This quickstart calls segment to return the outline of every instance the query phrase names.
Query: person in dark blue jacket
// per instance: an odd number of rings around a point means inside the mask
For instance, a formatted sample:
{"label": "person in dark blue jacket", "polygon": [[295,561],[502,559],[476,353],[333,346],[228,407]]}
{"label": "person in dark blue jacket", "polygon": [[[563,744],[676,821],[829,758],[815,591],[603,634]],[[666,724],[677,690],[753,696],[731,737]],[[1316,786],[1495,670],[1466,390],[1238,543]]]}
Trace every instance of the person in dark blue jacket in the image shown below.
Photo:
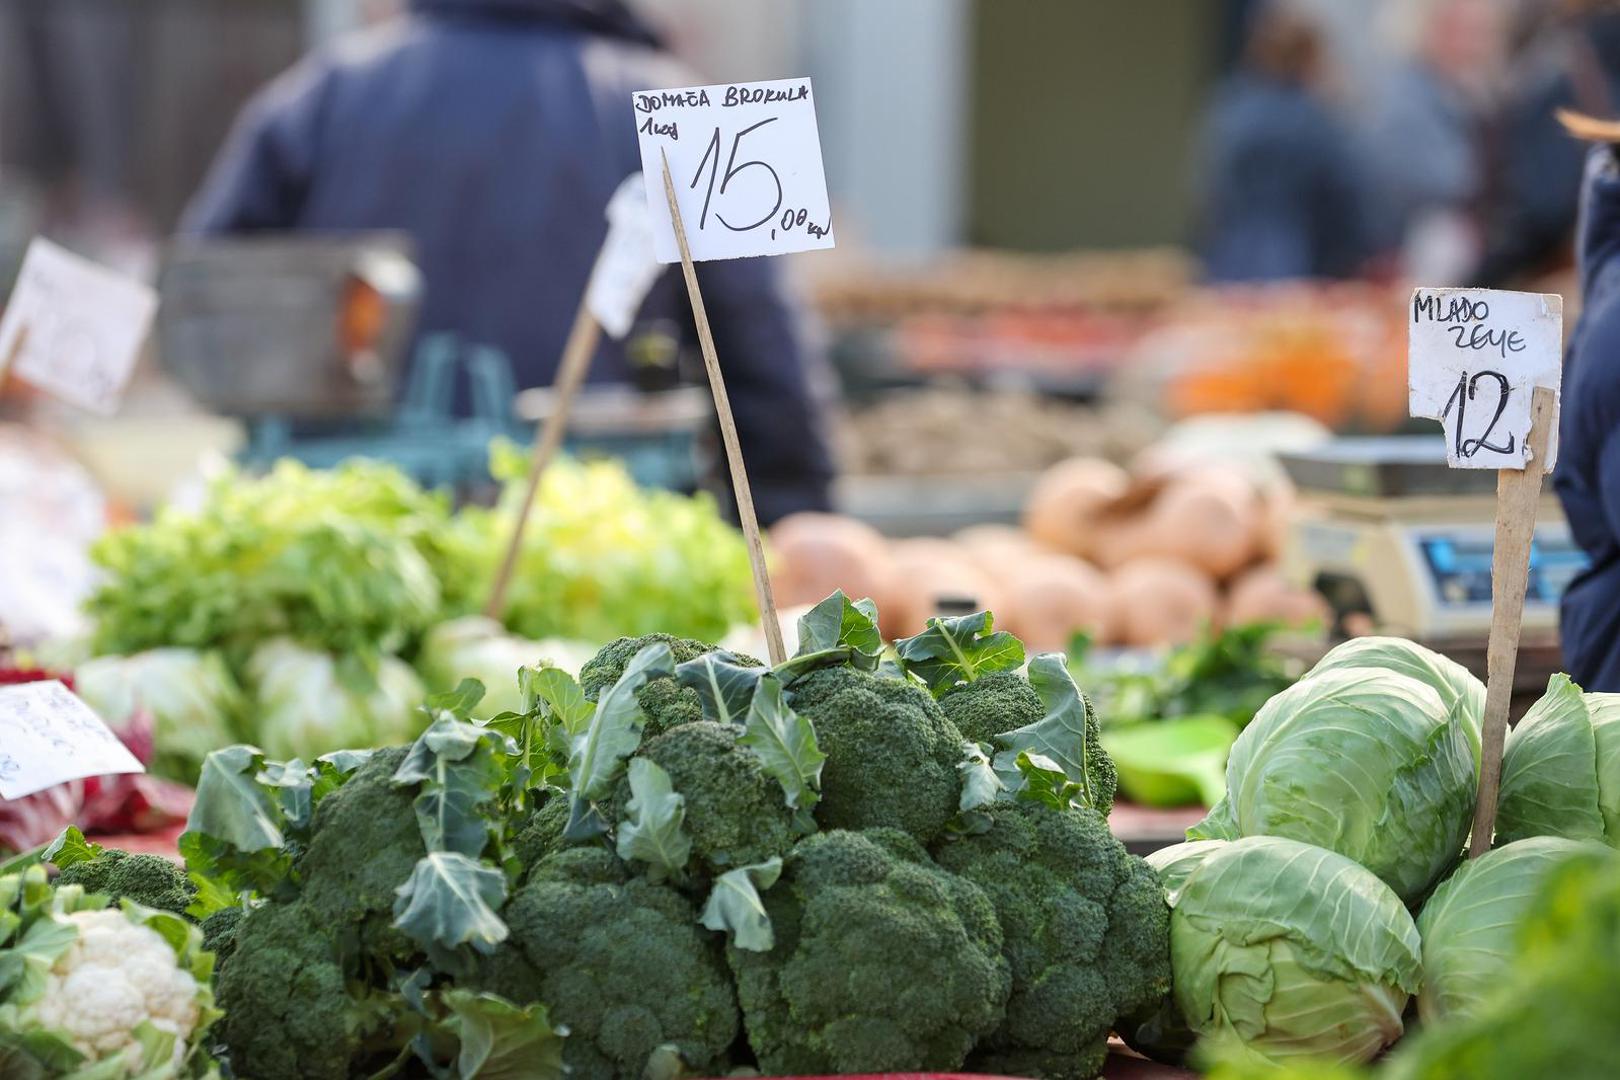
{"label": "person in dark blue jacket", "polygon": [[[1561,396],[1560,441],[1554,483],[1575,540],[1591,559],[1590,566],[1573,581],[1562,600],[1561,632],[1565,666],[1570,675],[1588,692],[1620,692],[1620,165],[1612,142],[1601,142],[1590,149],[1577,231],[1582,312],[1566,356]],[[1608,125],[1607,138],[1620,142],[1620,124]],[[1603,129],[1586,124],[1582,133],[1604,135]]]}
{"label": "person in dark blue jacket", "polygon": [[[182,232],[209,234],[280,230],[404,230],[412,236],[426,285],[417,334],[452,332],[467,342],[494,345],[508,354],[520,387],[549,385],[606,226],[602,211],[623,178],[640,169],[631,92],[700,82],[662,51],[656,34],[618,0],[409,0],[409,14],[308,57],[250,102],[182,223]],[[699,273],[761,519],[768,522],[798,509],[827,509],[833,466],[816,396],[825,381],[801,309],[784,290],[777,259],[702,262]],[[689,331],[693,325],[678,273],[664,273],[642,309],[643,326],[668,321]],[[631,371],[623,344],[605,339],[592,368],[592,381],[628,381]]]}
{"label": "person in dark blue jacket", "polygon": [[1240,69],[1220,88],[1202,124],[1197,173],[1201,184],[1199,246],[1208,278],[1217,282],[1243,282],[1301,278],[1342,278],[1356,275],[1369,253],[1362,182],[1353,157],[1349,133],[1315,94],[1323,46],[1312,20],[1286,4],[1272,2],[1256,9]]}

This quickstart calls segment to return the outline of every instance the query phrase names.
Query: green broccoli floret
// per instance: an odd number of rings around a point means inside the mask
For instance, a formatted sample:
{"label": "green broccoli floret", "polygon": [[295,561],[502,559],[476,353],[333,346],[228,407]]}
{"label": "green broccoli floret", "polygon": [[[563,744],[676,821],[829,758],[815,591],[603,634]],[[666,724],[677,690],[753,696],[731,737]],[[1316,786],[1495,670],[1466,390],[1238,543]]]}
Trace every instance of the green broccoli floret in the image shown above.
{"label": "green broccoli floret", "polygon": [[158,855],[134,854],[118,850],[107,850],[95,858],[63,868],[57,880],[60,885],[75,884],[83,886],[87,892],[99,893],[118,899],[127,899],[151,908],[183,915],[196,896],[197,888],[176,865]]}
{"label": "green broccoli floret", "polygon": [[[669,774],[674,790],[685,798],[685,828],[692,840],[692,854],[703,870],[716,875],[736,867],[760,863],[774,856],[785,855],[794,843],[793,813],[787,806],[781,784],[765,771],[756,755],[736,746],[740,730],[730,725],[701,721],[677,727],[643,743],[637,755],[652,760]],[[631,794],[627,777],[621,780],[611,812],[614,817],[622,817]]]}
{"label": "green broccoli floret", "polygon": [[346,1080],[361,1045],[352,1002],[346,990],[344,972],[335,960],[331,926],[301,903],[268,903],[244,915],[236,933],[236,950],[215,981],[219,1002],[225,1011],[222,1031],[234,1074],[259,1080]]}
{"label": "green broccoli floret", "polygon": [[1060,1080],[1080,1080],[1098,1075],[1105,1060],[1107,1036],[1117,1018],[1160,999],[1169,986],[1169,912],[1155,874],[1144,861],[1130,856],[1110,832],[1105,818],[1090,809],[1061,811],[1033,801],[1001,801],[986,808],[988,832],[942,841],[935,854],[940,866],[980,886],[992,901],[1003,930],[1013,983],[1004,1024],[975,1050],[974,1063],[981,1071]]}
{"label": "green broccoli floret", "polygon": [[408,751],[405,747],[377,750],[342,786],[325,797],[315,811],[308,847],[294,865],[303,885],[302,900],[323,924],[351,926],[367,922],[390,924],[398,887],[406,881],[426,851],[414,808],[415,788],[394,786],[391,778]]}
{"label": "green broccoli floret", "polygon": [[1037,722],[1045,715],[1044,706],[1026,678],[1018,671],[1004,671],[990,674],[960,685],[938,700],[942,710],[968,740],[994,745],[994,736]]}
{"label": "green broccoli floret", "polygon": [[553,794],[533,812],[512,839],[513,851],[522,867],[528,869],[537,865],[548,856],[570,845],[563,835],[570,816],[570,803],[566,794]]}
{"label": "green broccoli floret", "polygon": [[824,832],[800,842],[787,860],[782,879],[762,896],[776,935],[775,947],[765,954],[728,947],[750,1043],[767,1074],[823,1074],[957,1069],[976,1041],[999,1027],[1009,991],[1009,972],[993,907],[980,887],[940,869],[914,840],[896,829]]}
{"label": "green broccoli floret", "polygon": [[924,844],[936,838],[959,810],[963,737],[928,693],[915,684],[846,666],[820,669],[792,683],[790,705],[813,724],[823,754],[822,799],[814,813],[820,826],[830,829],[900,828]]}
{"label": "green broccoli floret", "polygon": [[226,907],[213,913],[201,922],[204,949],[215,954],[215,973],[220,971],[235,951],[237,934],[244,912],[241,907]]}
{"label": "green broccoli floret", "polygon": [[[605,1080],[641,1076],[650,1055],[662,1045],[675,1045],[694,1075],[716,1075],[738,1031],[737,1009],[717,938],[700,929],[693,904],[675,890],[632,875],[612,851],[593,846],[566,849],[541,862],[507,905],[504,915],[515,943],[539,975],[536,997],[547,1005],[552,1020],[569,1028],[563,1058],[574,1080]],[[508,966],[488,982],[512,993],[521,977]]]}
{"label": "green broccoli floret", "polygon": [[[646,646],[660,642],[669,645],[676,665],[717,650],[719,646],[692,639],[678,638],[667,634],[657,633],[632,638],[624,636],[603,647],[580,671],[580,686],[591,701],[619,680],[630,660]],[[701,700],[696,690],[682,685],[673,678],[667,676],[650,679],[636,694],[645,716],[644,738],[650,738],[674,727],[703,719]],[[738,654],[738,662],[745,666],[764,666],[760,660]]]}

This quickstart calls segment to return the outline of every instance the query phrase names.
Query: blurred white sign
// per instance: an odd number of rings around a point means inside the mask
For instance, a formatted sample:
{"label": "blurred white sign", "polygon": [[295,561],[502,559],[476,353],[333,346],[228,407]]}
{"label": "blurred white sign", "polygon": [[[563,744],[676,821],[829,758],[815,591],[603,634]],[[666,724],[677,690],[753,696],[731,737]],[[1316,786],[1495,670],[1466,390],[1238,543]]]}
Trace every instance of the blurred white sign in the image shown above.
{"label": "blurred white sign", "polygon": [[0,688],[0,798],[17,799],[71,780],[98,776],[144,772],[144,767],[95,713],[60,682],[52,680]]}
{"label": "blurred white sign", "polygon": [[[1439,419],[1445,431],[1448,462],[1453,468],[1525,469],[1533,390],[1538,386],[1560,391],[1562,362],[1562,300],[1558,295],[1474,289],[1419,289],[1412,294],[1409,329],[1409,410],[1412,416]],[[1557,423],[1553,423],[1544,471],[1551,472],[1557,456]]]}
{"label": "blurred white sign", "polygon": [[29,247],[14,290],[0,321],[0,369],[15,352],[13,374],[65,401],[104,415],[115,412],[151,325],[157,305],[156,293],[145,285],[126,278],[37,237]]}
{"label": "blurred white sign", "polygon": [[630,331],[636,313],[663,267],[654,256],[652,230],[641,173],[634,173],[621,184],[606,209],[609,231],[588,286],[587,301],[590,311],[608,334],[620,340]]}
{"label": "blurred white sign", "polygon": [[663,161],[667,157],[692,258],[697,261],[768,255],[833,248],[834,239],[810,79],[801,79],[642,91],[632,96],[657,258],[666,265],[680,260],[663,181]]}

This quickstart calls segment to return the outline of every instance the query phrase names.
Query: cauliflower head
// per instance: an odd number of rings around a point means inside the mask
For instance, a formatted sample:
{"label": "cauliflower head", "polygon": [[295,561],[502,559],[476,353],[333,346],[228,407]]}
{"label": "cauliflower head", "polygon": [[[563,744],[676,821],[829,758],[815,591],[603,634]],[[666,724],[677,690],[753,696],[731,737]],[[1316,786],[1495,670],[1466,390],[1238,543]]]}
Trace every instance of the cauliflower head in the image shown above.
{"label": "cauliflower head", "polygon": [[98,1080],[168,1080],[203,1075],[212,1065],[201,1046],[202,1034],[217,1016],[210,985],[212,957],[201,949],[201,932],[180,917],[125,901],[120,907],[107,907],[107,897],[85,893],[81,886],[51,887],[41,866],[0,879],[0,1060],[7,1061],[7,1075],[60,1075],[93,1069]]}

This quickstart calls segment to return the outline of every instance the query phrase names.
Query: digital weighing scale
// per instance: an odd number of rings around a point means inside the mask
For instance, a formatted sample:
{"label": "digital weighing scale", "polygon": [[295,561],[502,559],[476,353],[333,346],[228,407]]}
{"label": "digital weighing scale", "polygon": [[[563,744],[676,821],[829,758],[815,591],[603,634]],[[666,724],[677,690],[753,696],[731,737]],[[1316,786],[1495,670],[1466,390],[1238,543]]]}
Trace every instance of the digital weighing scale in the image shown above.
{"label": "digital weighing scale", "polygon": [[[1449,469],[1441,437],[1338,438],[1308,450],[1283,453],[1279,458],[1298,491],[1298,504],[1282,563],[1290,579],[1320,591],[1333,610],[1336,634],[1346,634],[1361,616],[1379,633],[1403,636],[1432,647],[1481,670],[1491,618],[1491,569],[1496,501],[1496,471]],[[1586,564],[1585,554],[1576,547],[1549,484],[1542,497],[1532,550],[1521,641],[1520,680],[1526,687],[1544,683],[1547,674],[1560,669],[1557,647],[1558,605],[1563,591]]]}

